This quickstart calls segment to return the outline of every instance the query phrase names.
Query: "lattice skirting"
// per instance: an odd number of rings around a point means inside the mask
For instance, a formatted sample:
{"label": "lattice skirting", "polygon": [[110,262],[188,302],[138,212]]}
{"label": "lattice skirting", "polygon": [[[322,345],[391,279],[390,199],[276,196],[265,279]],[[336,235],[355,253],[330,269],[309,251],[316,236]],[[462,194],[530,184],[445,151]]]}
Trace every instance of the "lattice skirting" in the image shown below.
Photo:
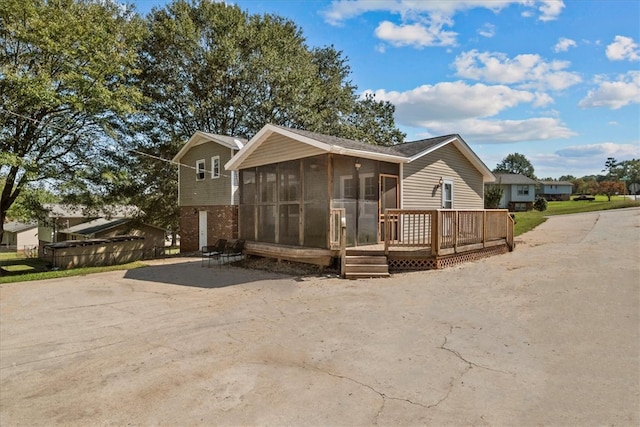
{"label": "lattice skirting", "polygon": [[393,258],[389,256],[388,260],[389,270],[394,271],[421,270],[440,269],[453,266],[461,263],[474,261],[491,256],[507,253],[509,248],[505,245],[501,245],[463,253],[444,256],[440,257],[412,258]]}

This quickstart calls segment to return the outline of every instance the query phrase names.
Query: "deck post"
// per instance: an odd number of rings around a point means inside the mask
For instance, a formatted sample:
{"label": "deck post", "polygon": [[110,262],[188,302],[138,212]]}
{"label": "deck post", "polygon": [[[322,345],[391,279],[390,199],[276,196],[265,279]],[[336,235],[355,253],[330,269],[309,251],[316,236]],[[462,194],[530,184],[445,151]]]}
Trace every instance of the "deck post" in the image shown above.
{"label": "deck post", "polygon": [[453,241],[454,248],[454,253],[458,253],[458,245],[459,225],[459,211],[455,210],[457,211],[454,211],[453,230],[454,243]]}
{"label": "deck post", "polygon": [[432,221],[431,228],[432,253],[435,257],[439,255],[440,243],[440,236],[441,232],[440,227],[440,211],[436,210],[431,212],[431,217]]}
{"label": "deck post", "polygon": [[486,208],[484,211],[483,209],[483,214],[482,233],[482,240],[483,248],[486,247],[487,224],[487,213]]}
{"label": "deck post", "polygon": [[340,247],[341,269],[341,277],[345,279],[346,273],[346,217],[343,216],[341,219],[340,236]]}
{"label": "deck post", "polygon": [[391,229],[389,222],[389,213],[388,209],[385,209],[384,214],[384,247],[384,251],[386,256],[388,256],[389,252],[389,243],[390,237],[389,237]]}

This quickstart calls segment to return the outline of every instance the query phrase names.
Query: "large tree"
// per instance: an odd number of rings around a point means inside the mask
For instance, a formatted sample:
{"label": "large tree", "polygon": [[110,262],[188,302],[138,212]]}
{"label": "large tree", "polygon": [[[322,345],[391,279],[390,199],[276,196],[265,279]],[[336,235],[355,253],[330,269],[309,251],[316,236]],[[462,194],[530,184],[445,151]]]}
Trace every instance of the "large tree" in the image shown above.
{"label": "large tree", "polygon": [[530,161],[523,155],[518,153],[514,153],[506,156],[496,167],[493,171],[495,173],[511,173],[524,175],[535,180],[534,168]]}
{"label": "large tree", "polygon": [[137,48],[145,29],[140,19],[117,3],[109,0],[3,0],[0,4],[0,174],[3,178],[0,200],[0,238],[8,210],[30,182],[47,181],[52,187],[58,183],[73,181],[81,170],[100,161],[103,143],[121,122],[121,117],[132,112],[136,104],[141,100],[140,91],[129,82],[136,71]]}
{"label": "large tree", "polygon": [[[346,58],[333,47],[309,48],[299,27],[290,20],[272,15],[251,15],[236,6],[210,0],[185,1],[175,0],[164,7],[154,9],[147,18],[148,36],[141,47],[139,67],[141,71],[139,86],[148,100],[132,122],[130,139],[130,174],[124,181],[127,185],[116,190],[120,194],[130,194],[144,210],[157,216],[156,224],[176,230],[178,221],[176,169],[150,155],[168,159],[172,158],[188,138],[198,130],[213,133],[250,138],[268,123],[386,144],[401,142],[404,135],[395,128],[393,118],[394,106],[368,97],[358,98],[355,87],[349,79],[350,71]],[[125,164],[127,160],[121,152],[114,152],[114,164]]]}

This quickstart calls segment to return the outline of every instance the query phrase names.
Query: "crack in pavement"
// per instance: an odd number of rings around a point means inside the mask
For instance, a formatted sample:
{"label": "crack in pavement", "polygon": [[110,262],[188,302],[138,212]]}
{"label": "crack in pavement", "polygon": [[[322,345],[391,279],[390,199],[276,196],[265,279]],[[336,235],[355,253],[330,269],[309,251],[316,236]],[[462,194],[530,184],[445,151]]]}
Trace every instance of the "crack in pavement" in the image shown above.
{"label": "crack in pavement", "polygon": [[492,368],[471,361],[462,356],[460,352],[451,348],[445,347],[448,341],[448,336],[453,333],[454,325],[449,325],[450,328],[448,333],[444,336],[444,341],[438,348],[454,354],[457,358],[466,364],[468,366],[456,377],[451,379],[448,389],[444,396],[435,403],[426,407],[430,409],[436,407],[447,399],[453,390],[455,383],[461,380],[471,369],[475,367],[494,372],[505,373],[503,374],[516,375],[513,373]]}
{"label": "crack in pavement", "polygon": [[449,333],[444,336],[444,341],[439,348],[440,349],[447,351],[453,354],[462,361],[467,364],[471,367],[475,367],[480,368],[491,371],[496,372],[512,375],[514,375],[514,373],[507,371],[496,369],[483,365],[470,361],[465,358],[456,350],[449,348],[445,347],[448,341],[448,336],[453,333],[454,326],[450,325]]}
{"label": "crack in pavement", "polygon": [[430,406],[404,398],[387,395],[387,394],[378,390],[372,386],[347,376],[338,374],[318,368],[317,366],[309,365],[303,363],[302,368],[305,369],[309,369],[337,378],[346,380],[352,382],[368,389],[379,395],[382,400],[382,403],[374,418],[374,425],[377,425],[379,417],[384,409],[387,399],[405,402],[413,405],[422,407],[426,409],[430,409]]}

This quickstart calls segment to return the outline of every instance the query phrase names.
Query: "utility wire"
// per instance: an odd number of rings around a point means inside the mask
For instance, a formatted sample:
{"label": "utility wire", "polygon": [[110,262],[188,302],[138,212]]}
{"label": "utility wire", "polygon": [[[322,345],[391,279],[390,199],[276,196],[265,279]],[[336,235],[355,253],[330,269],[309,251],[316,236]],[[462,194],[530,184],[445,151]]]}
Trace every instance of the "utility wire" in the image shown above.
{"label": "utility wire", "polygon": [[[73,136],[82,137],[80,134],[43,121],[39,120],[17,113],[1,108],[0,107],[0,112],[19,117],[37,124],[41,124],[46,127],[51,127]],[[133,149],[121,147],[128,151],[157,160],[180,166],[198,171],[197,167],[195,166],[173,161],[174,160],[164,158]],[[211,174],[213,171],[204,169],[200,169],[199,171]],[[229,175],[220,173],[220,176],[228,177]]]}

